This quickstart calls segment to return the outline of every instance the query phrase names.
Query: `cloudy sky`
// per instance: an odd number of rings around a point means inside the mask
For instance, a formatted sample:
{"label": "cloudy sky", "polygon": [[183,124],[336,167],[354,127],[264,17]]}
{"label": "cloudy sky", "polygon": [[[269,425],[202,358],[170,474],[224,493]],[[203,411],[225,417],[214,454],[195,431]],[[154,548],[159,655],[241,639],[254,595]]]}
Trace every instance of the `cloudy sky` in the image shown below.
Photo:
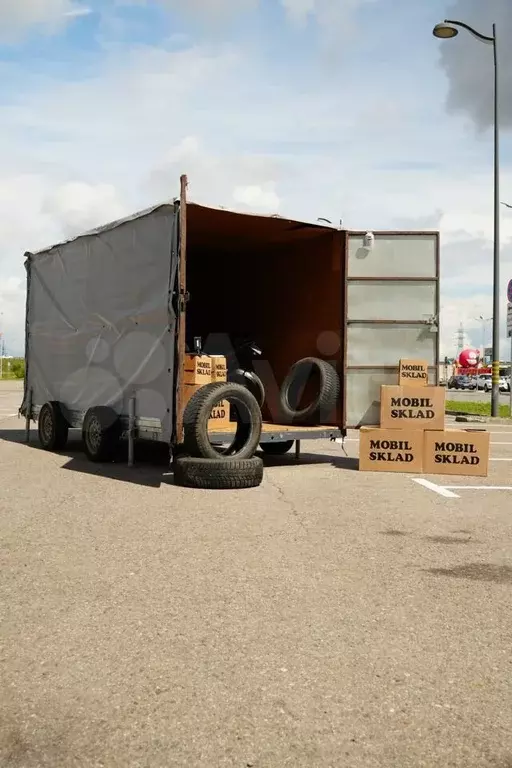
{"label": "cloudy sky", "polygon": [[[455,333],[462,320],[469,344],[482,344],[482,324],[475,318],[492,314],[492,50],[465,33],[446,43],[432,38],[432,25],[446,17],[464,20],[489,34],[494,20],[504,42],[512,36],[511,0],[205,0],[20,0],[0,3],[0,320],[9,353],[23,351],[24,253],[177,194],[180,172],[188,173],[191,197],[198,201],[313,220],[321,216],[361,229],[434,228],[442,232],[442,351],[455,354]],[[500,56],[502,75],[502,200],[512,202],[512,48],[503,43]],[[512,275],[512,209],[502,208],[502,358],[510,355],[505,335],[506,283]],[[483,326],[490,343],[490,325]]]}

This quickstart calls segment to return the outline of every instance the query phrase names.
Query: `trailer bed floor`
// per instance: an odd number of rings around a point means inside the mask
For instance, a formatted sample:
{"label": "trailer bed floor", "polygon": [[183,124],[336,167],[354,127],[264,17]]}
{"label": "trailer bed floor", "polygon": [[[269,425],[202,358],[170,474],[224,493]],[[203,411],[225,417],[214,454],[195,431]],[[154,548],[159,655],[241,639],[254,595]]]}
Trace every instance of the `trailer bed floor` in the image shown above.
{"label": "trailer bed floor", "polygon": [[[266,442],[292,440],[296,441],[306,439],[333,439],[341,436],[341,430],[331,425],[306,426],[277,424],[264,421],[260,438],[260,442]],[[209,436],[210,440],[230,440],[236,428],[236,422],[231,422],[228,431],[216,432],[209,432]]]}

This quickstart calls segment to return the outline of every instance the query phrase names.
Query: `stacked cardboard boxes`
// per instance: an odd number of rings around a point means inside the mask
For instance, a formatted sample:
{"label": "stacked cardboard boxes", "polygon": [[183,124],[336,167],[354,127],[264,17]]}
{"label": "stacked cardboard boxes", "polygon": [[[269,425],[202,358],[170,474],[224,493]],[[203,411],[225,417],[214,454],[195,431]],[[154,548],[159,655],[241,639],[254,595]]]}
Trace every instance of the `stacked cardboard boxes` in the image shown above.
{"label": "stacked cardboard boxes", "polygon": [[[184,407],[199,388],[214,381],[227,381],[227,375],[226,360],[224,356],[212,356],[187,354],[185,358],[184,377]],[[220,401],[212,410],[208,425],[209,432],[222,432],[230,429],[230,409],[228,401]]]}
{"label": "stacked cardboard boxes", "polygon": [[490,434],[483,430],[445,430],[445,388],[428,385],[428,364],[423,360],[400,360],[398,385],[381,385],[380,422],[378,426],[362,427],[360,431],[360,469],[365,471],[424,472],[428,474],[449,474],[487,476],[488,470]]}

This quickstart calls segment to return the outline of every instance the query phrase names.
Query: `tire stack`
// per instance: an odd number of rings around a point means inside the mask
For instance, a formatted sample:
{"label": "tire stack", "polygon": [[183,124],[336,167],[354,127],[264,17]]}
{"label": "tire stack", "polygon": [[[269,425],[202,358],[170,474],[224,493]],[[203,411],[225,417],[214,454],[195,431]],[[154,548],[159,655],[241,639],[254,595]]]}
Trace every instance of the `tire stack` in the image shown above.
{"label": "tire stack", "polygon": [[[263,463],[261,458],[254,456],[259,444],[262,427],[262,417],[260,408],[253,394],[245,387],[239,384],[228,382],[213,382],[200,387],[188,401],[183,416],[184,437],[181,454],[175,458],[174,475],[176,484],[187,487],[210,489],[237,489],[255,487],[261,484],[263,477]],[[213,409],[221,401],[228,402],[233,406],[237,416],[236,425],[231,441],[227,447],[218,447],[210,442],[208,427]]]}
{"label": "tire stack", "polygon": [[[254,455],[258,447],[262,428],[261,408],[253,393],[241,384],[227,381],[226,362],[224,356],[199,356],[187,355],[185,363],[185,408],[183,418],[183,442],[174,462],[174,476],[176,484],[180,486],[207,489],[236,489],[256,487],[261,484],[263,476],[263,461]],[[209,426],[215,432],[226,433],[230,443],[221,446],[212,444],[209,435]],[[220,410],[227,416],[219,421],[211,418]],[[236,426],[234,431],[229,419],[230,410],[236,417]],[[205,375],[209,378],[206,384]]]}

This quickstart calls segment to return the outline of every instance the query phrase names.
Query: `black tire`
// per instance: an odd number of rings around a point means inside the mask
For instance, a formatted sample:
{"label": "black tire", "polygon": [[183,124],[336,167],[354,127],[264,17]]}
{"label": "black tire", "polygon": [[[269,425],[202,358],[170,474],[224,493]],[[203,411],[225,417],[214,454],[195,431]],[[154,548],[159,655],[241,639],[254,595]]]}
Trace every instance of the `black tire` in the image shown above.
{"label": "black tire", "polygon": [[229,379],[232,383],[237,383],[247,388],[255,398],[260,408],[263,406],[266,394],[263,383],[259,376],[252,371],[245,371],[242,369],[237,369],[230,374]]}
{"label": "black tire", "polygon": [[[185,451],[191,457],[211,459],[219,459],[223,455],[230,459],[248,459],[253,456],[258,446],[262,428],[262,418],[261,411],[255,398],[245,387],[239,384],[228,382],[215,382],[199,388],[189,401],[185,409],[183,418],[184,434],[183,446]],[[221,400],[228,400],[230,404],[235,406],[238,413],[237,426],[232,443],[229,448],[221,453],[210,443],[208,432],[208,422],[213,407]]]}
{"label": "black tire", "polygon": [[[280,392],[280,405],[281,417],[284,423],[306,424],[319,423],[322,417],[326,418],[334,409],[339,399],[340,393],[340,383],[338,374],[332,365],[320,359],[310,357],[299,360],[291,368],[283,383]],[[316,370],[320,379],[320,385],[318,394],[314,401],[298,411],[289,400],[294,389],[303,389],[310,375]]]}
{"label": "black tire", "polygon": [[85,414],[82,430],[82,435],[85,453],[90,460],[96,462],[110,462],[116,457],[122,432],[120,419],[113,409],[107,406],[96,406],[89,409]]}
{"label": "black tire", "polygon": [[41,408],[38,419],[38,433],[40,443],[43,449],[50,451],[56,451],[61,450],[66,446],[68,438],[69,425],[63,413],[61,404],[56,401],[51,401],[44,404]]}
{"label": "black tire", "polygon": [[261,484],[263,477],[263,461],[257,457],[246,459],[209,459],[183,456],[176,459],[174,467],[174,479],[176,484],[183,487],[207,489],[240,489],[256,487]]}
{"label": "black tire", "polygon": [[293,447],[295,440],[288,440],[290,441],[274,442],[266,442],[260,443],[260,448],[263,453],[272,456],[283,455],[289,451]]}

